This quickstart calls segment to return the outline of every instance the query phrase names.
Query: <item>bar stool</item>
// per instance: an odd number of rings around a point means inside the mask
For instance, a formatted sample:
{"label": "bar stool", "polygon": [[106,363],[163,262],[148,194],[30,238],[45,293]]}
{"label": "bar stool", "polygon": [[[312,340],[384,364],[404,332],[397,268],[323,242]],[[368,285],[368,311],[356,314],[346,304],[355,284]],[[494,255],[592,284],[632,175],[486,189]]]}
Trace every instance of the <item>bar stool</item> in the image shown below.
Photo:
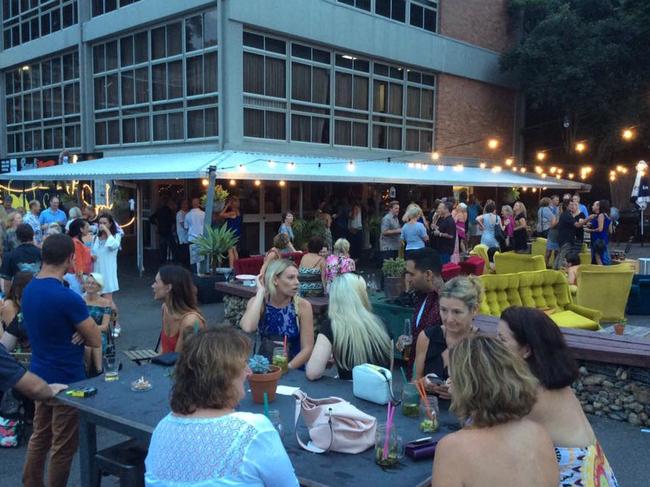
{"label": "bar stool", "polygon": [[96,485],[100,486],[102,475],[114,475],[120,479],[120,487],[144,487],[144,462],[147,451],[134,440],[128,440],[100,451],[96,453],[95,457],[98,473]]}

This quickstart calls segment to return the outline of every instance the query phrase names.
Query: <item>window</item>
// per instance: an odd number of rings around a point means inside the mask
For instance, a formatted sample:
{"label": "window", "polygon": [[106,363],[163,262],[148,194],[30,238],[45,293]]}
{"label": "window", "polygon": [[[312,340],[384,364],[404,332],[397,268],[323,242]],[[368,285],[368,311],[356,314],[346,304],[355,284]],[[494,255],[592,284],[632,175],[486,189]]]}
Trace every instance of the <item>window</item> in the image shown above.
{"label": "window", "polygon": [[5,73],[7,133],[7,152],[12,155],[36,153],[45,150],[79,149],[81,145],[80,112],[79,54],[75,51],[16,68]]}
{"label": "window", "polygon": [[406,0],[375,0],[375,13],[382,16],[398,21],[405,22],[406,16]]}
{"label": "window", "polygon": [[60,30],[78,23],[78,0],[3,0],[3,28],[4,48],[8,49]]}
{"label": "window", "polygon": [[344,146],[416,151],[430,150],[433,138],[435,75],[358,57],[350,53],[342,54],[296,42],[286,41],[253,32],[244,32],[243,77],[244,105],[244,135],[248,137]]}
{"label": "window", "polygon": [[363,10],[370,11],[371,9],[371,0],[338,0],[339,3],[343,3]]}
{"label": "window", "polygon": [[336,0],[340,3],[348,5],[369,12],[373,11],[376,15],[400,22],[432,32],[437,32],[437,20],[438,0],[374,0],[374,4],[369,0]]}
{"label": "window", "polygon": [[437,32],[437,2],[423,0],[416,2],[411,0],[410,9],[410,17],[409,21],[410,25],[424,29],[431,32]]}
{"label": "window", "polygon": [[[218,136],[218,54],[215,10],[210,10],[179,21],[172,22],[93,46],[95,133],[97,146],[161,143],[194,139],[213,138]],[[202,28],[209,23],[211,28]]]}
{"label": "window", "polygon": [[99,16],[140,1],[141,0],[92,0],[92,16],[94,17]]}

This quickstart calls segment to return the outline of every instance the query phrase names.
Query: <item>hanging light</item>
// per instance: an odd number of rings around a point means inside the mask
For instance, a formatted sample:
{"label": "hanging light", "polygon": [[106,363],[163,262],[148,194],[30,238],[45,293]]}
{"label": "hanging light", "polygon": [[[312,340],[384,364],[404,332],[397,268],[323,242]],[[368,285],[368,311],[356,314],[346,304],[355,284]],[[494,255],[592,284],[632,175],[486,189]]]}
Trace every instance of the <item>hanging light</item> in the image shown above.
{"label": "hanging light", "polygon": [[489,149],[494,150],[495,150],[499,147],[500,143],[498,139],[496,138],[490,138],[487,143]]}
{"label": "hanging light", "polygon": [[355,164],[353,160],[350,160],[347,165],[348,172],[349,171],[354,171],[355,169]]}
{"label": "hanging light", "polygon": [[294,170],[296,167],[296,163],[294,162],[289,162],[287,165],[287,169],[290,170]]}
{"label": "hanging light", "polygon": [[202,179],[202,186],[206,187],[210,184],[209,183],[208,179]]}
{"label": "hanging light", "polygon": [[258,187],[261,185],[261,181],[259,180],[255,180],[254,184],[257,188]]}
{"label": "hanging light", "polygon": [[576,152],[581,153],[585,152],[587,148],[587,145],[583,142],[578,142],[577,144],[576,142],[575,148]]}
{"label": "hanging light", "polygon": [[434,161],[436,161],[440,159],[440,155],[439,152],[435,151],[431,153],[431,159]]}
{"label": "hanging light", "polygon": [[562,168],[558,168],[557,171],[558,174],[563,174],[563,170],[564,171]]}
{"label": "hanging light", "polygon": [[443,171],[444,169],[444,165],[440,164],[439,165],[438,163],[437,168],[439,171]]}
{"label": "hanging light", "polygon": [[545,152],[541,151],[538,151],[536,155],[537,160],[541,161],[545,160],[546,156]]}
{"label": "hanging light", "polygon": [[487,165],[486,164],[485,162],[481,162],[479,165],[480,169],[485,169]]}
{"label": "hanging light", "polygon": [[495,166],[490,170],[494,173],[498,173],[502,171],[502,170],[501,166]]}
{"label": "hanging light", "polygon": [[557,170],[557,168],[555,166],[551,166],[553,167],[550,167],[549,171],[551,174],[555,174]]}
{"label": "hanging light", "polygon": [[622,131],[621,135],[624,141],[629,141],[635,138],[635,131],[631,128],[627,128]]}
{"label": "hanging light", "polygon": [[574,173],[568,173],[568,178],[570,179],[574,179],[575,176]]}
{"label": "hanging light", "polygon": [[528,188],[526,187],[522,187],[522,191],[525,192],[526,192]]}
{"label": "hanging light", "polygon": [[533,188],[532,187],[531,192],[535,193],[537,190],[537,188]]}
{"label": "hanging light", "polygon": [[456,164],[453,168],[454,171],[459,172],[463,171],[464,169],[464,168],[463,164]]}
{"label": "hanging light", "polygon": [[555,174],[557,175],[555,176],[557,180],[558,178],[558,180],[561,179],[561,175],[560,174]]}
{"label": "hanging light", "polygon": [[236,180],[232,179],[229,182],[230,186],[236,186]]}
{"label": "hanging light", "polygon": [[542,173],[541,176],[542,179],[546,179],[547,178],[547,174],[546,173]]}
{"label": "hanging light", "polygon": [[512,166],[514,162],[514,159],[510,157],[505,160],[505,164],[508,166]]}
{"label": "hanging light", "polygon": [[279,186],[282,187],[283,187],[287,184],[286,183],[284,180],[280,180],[279,182]]}
{"label": "hanging light", "polygon": [[276,163],[275,161],[271,160],[268,161],[268,166],[271,168],[275,168],[277,164]]}
{"label": "hanging light", "polygon": [[538,174],[542,174],[544,172],[542,167],[538,166],[535,166],[535,172]]}
{"label": "hanging light", "polygon": [[526,173],[527,170],[526,167],[521,167],[520,170],[521,173]]}

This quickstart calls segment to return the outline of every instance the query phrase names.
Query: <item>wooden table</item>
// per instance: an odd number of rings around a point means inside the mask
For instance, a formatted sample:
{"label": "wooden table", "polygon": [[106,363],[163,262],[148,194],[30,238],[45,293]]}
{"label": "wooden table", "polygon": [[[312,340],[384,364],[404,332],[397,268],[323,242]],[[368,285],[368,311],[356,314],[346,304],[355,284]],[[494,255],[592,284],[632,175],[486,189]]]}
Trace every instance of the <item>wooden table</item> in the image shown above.
{"label": "wooden table", "polygon": [[[81,483],[84,487],[93,487],[97,474],[95,456],[97,449],[96,430],[98,426],[126,435],[148,446],[154,427],[169,411],[170,369],[155,365],[139,367],[131,364],[121,371],[119,382],[104,382],[102,376],[80,382],[73,386],[94,386],[99,392],[91,398],[71,398],[61,394],[57,399],[62,403],[79,409],[80,421],[80,461]],[[427,486],[430,481],[432,463],[431,459],[416,462],[407,457],[403,459],[399,469],[384,471],[374,463],[374,449],[354,455],[331,452],[320,455],[315,455],[300,448],[296,440],[293,420],[296,402],[292,397],[278,395],[270,408],[279,409],[285,434],[283,442],[300,481],[301,485],[318,487],[351,485],[394,486]],[[351,381],[343,381],[325,377],[319,381],[309,382],[301,371],[291,371],[281,379],[281,384],[300,388],[313,398],[336,396],[348,400],[360,409],[376,417],[380,423],[385,421],[386,407],[353,398]],[[419,420],[405,417],[398,411],[394,419],[397,430],[405,442],[426,436],[418,430]],[[438,439],[459,427],[458,421],[447,410],[444,400],[441,405],[440,430],[432,436]],[[141,375],[144,371],[154,387],[148,392],[134,392],[130,390],[130,383]],[[262,405],[253,404],[249,394],[240,404],[238,410],[262,413]],[[303,439],[309,438],[305,426],[299,426],[298,431]],[[400,379],[397,373],[394,379],[398,390]]]}

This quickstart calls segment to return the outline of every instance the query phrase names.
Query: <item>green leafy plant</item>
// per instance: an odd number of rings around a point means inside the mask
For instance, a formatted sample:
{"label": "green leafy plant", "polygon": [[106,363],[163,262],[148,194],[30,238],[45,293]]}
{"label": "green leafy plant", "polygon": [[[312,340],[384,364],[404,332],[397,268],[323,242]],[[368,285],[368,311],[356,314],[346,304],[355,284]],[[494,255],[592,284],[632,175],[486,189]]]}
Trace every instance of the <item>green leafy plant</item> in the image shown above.
{"label": "green leafy plant", "polygon": [[405,276],[405,260],[399,257],[394,259],[387,259],[383,261],[382,270],[384,277],[397,277],[399,278]]}
{"label": "green leafy plant", "polygon": [[263,374],[268,373],[270,369],[270,365],[269,360],[265,357],[261,355],[254,355],[249,358],[248,363],[249,367],[254,374]]}
{"label": "green leafy plant", "polygon": [[220,227],[209,227],[204,235],[199,236],[193,243],[199,247],[199,254],[207,257],[210,259],[212,275],[214,275],[218,266],[220,267],[223,260],[226,256],[229,249],[236,245],[240,238],[235,234],[234,230],[228,228],[225,223]]}
{"label": "green leafy plant", "polygon": [[370,239],[371,245],[375,246],[378,242],[380,237],[381,229],[381,224],[382,216],[374,216],[368,221],[368,226],[370,234]]}
{"label": "green leafy plant", "polygon": [[325,231],[326,229],[325,224],[320,218],[311,220],[303,219],[298,219],[294,220],[292,227],[294,234],[294,247],[298,250],[303,250],[305,249],[310,238],[314,236],[317,236],[324,240],[325,238]]}
{"label": "green leafy plant", "polygon": [[[225,202],[229,195],[229,192],[220,185],[216,185],[214,191],[214,203],[220,203]],[[206,207],[207,201],[207,194],[201,196],[200,201],[201,206]]]}

